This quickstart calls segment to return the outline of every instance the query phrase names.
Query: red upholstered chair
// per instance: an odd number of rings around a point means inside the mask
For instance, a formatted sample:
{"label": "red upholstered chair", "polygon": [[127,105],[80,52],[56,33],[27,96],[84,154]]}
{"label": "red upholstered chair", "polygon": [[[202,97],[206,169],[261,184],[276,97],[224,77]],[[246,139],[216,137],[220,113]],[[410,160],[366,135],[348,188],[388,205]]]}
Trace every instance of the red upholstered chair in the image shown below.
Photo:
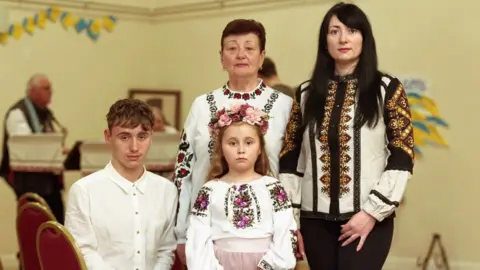
{"label": "red upholstered chair", "polygon": [[30,192],[23,194],[18,200],[17,205],[17,209],[19,209],[24,205],[29,202],[36,202],[41,204],[49,209],[49,207],[44,198],[37,194],[35,193]]}
{"label": "red upholstered chair", "polygon": [[55,221],[49,221],[41,225],[37,233],[36,240],[37,238],[37,252],[40,263],[43,270],[58,270],[62,269],[69,270],[87,270],[83,257],[72,236],[61,224]]}
{"label": "red upholstered chair", "polygon": [[48,221],[56,221],[55,217],[48,208],[36,202],[26,202],[18,211],[16,225],[18,242],[20,249],[20,257],[23,270],[42,270],[38,258],[36,248],[36,237],[37,231],[42,224]]}

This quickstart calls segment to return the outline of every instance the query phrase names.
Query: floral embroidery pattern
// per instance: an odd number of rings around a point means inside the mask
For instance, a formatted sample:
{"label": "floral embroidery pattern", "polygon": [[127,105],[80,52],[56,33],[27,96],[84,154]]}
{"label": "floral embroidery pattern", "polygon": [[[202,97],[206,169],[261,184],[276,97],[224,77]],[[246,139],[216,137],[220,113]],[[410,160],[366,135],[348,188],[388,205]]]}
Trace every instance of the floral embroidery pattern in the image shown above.
{"label": "floral embroidery pattern", "polygon": [[254,99],[258,96],[259,96],[265,91],[266,85],[262,82],[258,87],[257,89],[250,93],[238,93],[234,92],[229,89],[228,88],[228,83],[224,85],[222,90],[224,95],[228,96],[228,98],[239,99],[241,99],[247,101],[253,99]]}
{"label": "floral embroidery pattern", "polygon": [[175,169],[173,178],[175,184],[180,191],[182,184],[183,179],[191,174],[191,162],[194,156],[190,148],[190,143],[187,139],[187,135],[183,129],[181,139],[179,146],[179,152],[177,156]]}
{"label": "floral embroidery pattern", "polygon": [[298,235],[296,230],[290,230],[291,238],[292,248],[294,255],[296,255],[298,247]]}
{"label": "floral embroidery pattern", "polygon": [[252,227],[255,221],[255,217],[252,204],[252,199],[250,195],[249,189],[247,183],[239,186],[234,186],[234,194],[235,196],[233,200],[233,215],[232,222],[235,227],[239,229],[243,229],[247,228]]}
{"label": "floral embroidery pattern", "polygon": [[200,190],[196,199],[193,206],[192,213],[192,214],[198,216],[205,217],[208,215],[204,212],[206,212],[210,203],[210,194],[213,190],[209,187],[205,187],[205,186],[200,189]]}
{"label": "floral embroidery pattern", "polygon": [[280,183],[281,182],[277,181],[276,182],[268,184],[267,187],[269,189],[271,200],[272,198],[274,212],[277,212],[288,209],[292,207],[291,203],[284,188]]}

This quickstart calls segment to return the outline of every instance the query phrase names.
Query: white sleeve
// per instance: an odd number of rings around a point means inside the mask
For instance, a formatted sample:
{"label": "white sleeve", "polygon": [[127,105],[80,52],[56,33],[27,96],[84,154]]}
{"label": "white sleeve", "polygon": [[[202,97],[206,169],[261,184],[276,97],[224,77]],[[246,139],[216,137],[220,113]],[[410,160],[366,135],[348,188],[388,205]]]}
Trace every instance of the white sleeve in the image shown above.
{"label": "white sleeve", "polygon": [[179,195],[179,199],[178,212],[176,222],[175,231],[178,243],[185,243],[186,239],[186,231],[188,227],[188,220],[191,207],[192,191],[193,187],[192,182],[192,170],[196,161],[195,148],[195,141],[197,122],[196,118],[198,113],[196,108],[197,100],[193,104],[185,122],[181,137],[177,158],[173,180],[178,189]]}
{"label": "white sleeve", "polygon": [[305,156],[305,151],[303,145],[302,117],[301,102],[301,91],[297,90],[290,113],[289,119],[285,133],[284,140],[279,162],[280,166],[279,180],[285,188],[294,209],[294,214],[298,227],[300,226],[299,217],[300,217],[301,195],[301,182],[306,165]]}
{"label": "white sleeve", "polygon": [[398,206],[405,192],[408,181],[412,176],[415,158],[414,155],[414,138],[411,114],[407,96],[402,84],[398,79],[393,79],[386,89],[384,111],[384,119],[386,127],[387,147],[390,153],[388,157],[385,169],[379,180],[373,188],[370,193],[367,200],[363,206],[363,210],[372,216],[378,221],[381,221],[392,214]]}
{"label": "white sleeve", "polygon": [[269,185],[270,197],[272,198],[273,210],[273,226],[274,230],[273,235],[273,241],[269,250],[263,257],[258,266],[260,269],[269,270],[290,270],[295,268],[296,264],[296,259],[295,255],[297,247],[297,227],[294,219],[292,206],[286,192],[281,183],[277,181]]}
{"label": "white sleeve", "polygon": [[186,252],[187,268],[190,270],[223,270],[223,268],[215,257],[214,246],[211,236],[211,214],[209,206],[212,199],[212,188],[208,186],[203,186],[200,190],[193,206],[190,218],[190,224],[187,231]]}
{"label": "white sleeve", "polygon": [[172,204],[166,209],[169,209],[168,218],[169,218],[169,222],[168,226],[164,232],[162,242],[162,246],[158,247],[157,254],[157,261],[154,270],[159,270],[170,269],[174,263],[175,257],[175,251],[177,246],[175,234],[174,229],[175,220],[177,209],[178,200],[178,196],[174,187],[172,187]]}
{"label": "white sleeve", "polygon": [[74,184],[69,191],[67,205],[66,209],[65,224],[66,229],[71,233],[76,243],[83,255],[88,270],[116,270],[107,264],[97,252],[98,244],[93,227],[90,220],[90,204],[88,194],[80,185]]}
{"label": "white sleeve", "polygon": [[32,134],[32,131],[23,112],[19,109],[13,109],[8,115],[6,121],[6,129],[7,133],[9,136],[18,135],[27,135]]}

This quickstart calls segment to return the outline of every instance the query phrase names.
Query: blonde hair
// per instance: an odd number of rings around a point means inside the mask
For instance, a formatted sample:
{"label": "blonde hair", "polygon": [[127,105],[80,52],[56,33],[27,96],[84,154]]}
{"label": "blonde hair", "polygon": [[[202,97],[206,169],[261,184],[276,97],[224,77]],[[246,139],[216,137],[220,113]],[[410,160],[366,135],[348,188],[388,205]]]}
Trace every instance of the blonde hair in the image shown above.
{"label": "blonde hair", "polygon": [[[218,135],[215,140],[214,145],[214,150],[211,157],[210,166],[207,176],[206,182],[211,180],[220,178],[229,172],[229,167],[227,162],[223,155],[222,142],[223,137],[226,130],[230,125],[220,128]],[[256,125],[254,127],[259,138],[260,144],[260,150],[261,152],[256,161],[254,167],[255,172],[261,175],[266,175],[270,174],[271,170],[269,161],[268,156],[265,149],[265,141],[264,137],[261,132],[261,127]],[[232,125],[248,124],[243,122],[232,123]]]}

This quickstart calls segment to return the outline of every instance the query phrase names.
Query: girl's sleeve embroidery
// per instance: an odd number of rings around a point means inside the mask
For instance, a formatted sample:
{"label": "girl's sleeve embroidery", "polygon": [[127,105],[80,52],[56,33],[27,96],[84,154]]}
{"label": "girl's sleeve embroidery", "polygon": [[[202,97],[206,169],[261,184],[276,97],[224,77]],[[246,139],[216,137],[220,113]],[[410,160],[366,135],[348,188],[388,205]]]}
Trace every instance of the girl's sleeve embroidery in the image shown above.
{"label": "girl's sleeve embroidery", "polygon": [[205,213],[208,209],[208,207],[210,203],[210,195],[212,191],[212,189],[213,188],[204,186],[200,190],[196,199],[193,206],[192,213],[194,215],[202,217],[206,217],[208,215]]}
{"label": "girl's sleeve embroidery", "polygon": [[273,205],[274,212],[278,212],[284,210],[289,209],[292,207],[290,199],[288,197],[286,192],[284,188],[278,180],[274,182],[267,185]]}

